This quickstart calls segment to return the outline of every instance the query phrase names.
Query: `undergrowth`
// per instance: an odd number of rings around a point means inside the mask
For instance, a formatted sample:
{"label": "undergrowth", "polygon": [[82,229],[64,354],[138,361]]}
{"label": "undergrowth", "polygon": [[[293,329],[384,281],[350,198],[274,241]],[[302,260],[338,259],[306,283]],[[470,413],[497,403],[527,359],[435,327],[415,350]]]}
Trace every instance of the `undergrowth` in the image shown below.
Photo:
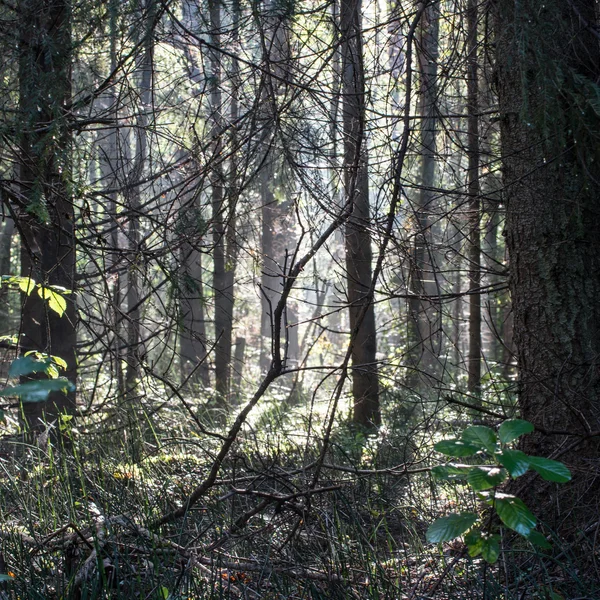
{"label": "undergrowth", "polygon": [[284,411],[272,406],[244,428],[220,468],[217,480],[182,517],[158,526],[159,519],[182,506],[210,471],[222,439],[183,427],[166,429],[146,428],[143,444],[134,451],[123,430],[71,433],[68,451],[49,444],[35,446],[13,437],[2,442],[0,504],[2,514],[0,570],[6,574],[0,597],[9,599],[149,599],[286,598],[446,599],[479,598],[593,598],[595,592],[579,573],[569,548],[558,548],[553,556],[533,553],[503,532],[501,559],[493,566],[469,557],[462,541],[437,546],[425,543],[425,530],[433,520],[458,506],[478,511],[477,501],[467,488],[433,480],[428,470],[440,461],[432,449],[435,440],[453,427],[440,419],[439,434],[432,435],[432,420],[427,421],[427,436],[409,417],[401,427],[383,427],[376,435],[339,421],[324,455],[321,441],[300,407]]}

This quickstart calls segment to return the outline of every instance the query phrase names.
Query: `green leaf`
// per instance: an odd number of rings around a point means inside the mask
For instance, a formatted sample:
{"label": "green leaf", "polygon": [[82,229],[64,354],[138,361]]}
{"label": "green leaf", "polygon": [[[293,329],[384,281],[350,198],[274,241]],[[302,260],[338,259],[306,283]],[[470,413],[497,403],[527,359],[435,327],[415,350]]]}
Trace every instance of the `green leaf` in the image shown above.
{"label": "green leaf", "polygon": [[495,451],[497,442],[497,437],[495,433],[491,428],[483,426],[476,426],[467,427],[462,434],[461,438],[465,443],[476,446],[482,449],[492,453]]}
{"label": "green leaf", "polygon": [[3,275],[1,278],[1,283],[5,283],[9,285],[18,285],[21,290],[28,295],[30,295],[36,285],[35,280],[29,277],[10,276]]}
{"label": "green leaf", "polygon": [[19,286],[22,291],[28,295],[30,295],[34,288],[35,288],[36,284],[35,280],[33,278],[25,277],[19,277]]}
{"label": "green leaf", "polygon": [[530,457],[524,453],[518,450],[505,449],[500,453],[496,455],[496,457],[500,463],[504,466],[513,478],[521,476],[528,470]]}
{"label": "green leaf", "polygon": [[28,375],[32,373],[47,373],[51,365],[50,359],[39,360],[32,356],[20,356],[11,363],[9,370],[9,377],[18,377],[24,375]]}
{"label": "green leaf", "polygon": [[10,575],[6,574],[0,574],[0,582],[10,582],[14,581],[14,577]]}
{"label": "green leaf", "polygon": [[529,535],[536,525],[536,519],[526,506],[520,499],[510,495],[497,493],[495,496],[495,500],[494,504],[499,517],[506,526],[526,537]]}
{"label": "green leaf", "polygon": [[0,396],[4,397],[17,396],[24,402],[40,402],[45,401],[50,393],[54,391],[73,391],[75,388],[73,384],[65,378],[61,377],[62,378],[30,381],[13,386],[9,386],[0,392]]}
{"label": "green leaf", "polygon": [[482,550],[481,544],[482,540],[482,536],[480,530],[474,529],[467,533],[464,537],[465,544],[467,545],[469,555],[473,558],[481,554]]}
{"label": "green leaf", "polygon": [[484,560],[490,564],[494,564],[497,560],[499,556],[500,552],[499,535],[493,535],[486,538],[482,538],[480,544],[481,550],[481,554]]}
{"label": "green leaf", "polygon": [[158,594],[160,599],[162,600],[166,600],[168,599],[170,594],[169,590],[165,586],[161,586],[159,589]]}
{"label": "green leaf", "polygon": [[464,538],[465,544],[469,545],[472,544],[476,543],[481,537],[481,531],[478,529],[471,529],[470,531],[465,534]]}
{"label": "green leaf", "polygon": [[438,479],[448,481],[454,481],[463,480],[466,478],[469,470],[473,468],[469,465],[458,465],[451,463],[444,465],[439,465],[432,468],[433,475]]}
{"label": "green leaf", "polygon": [[452,514],[434,521],[429,527],[426,534],[427,541],[431,543],[437,543],[451,540],[461,535],[471,527],[477,520],[477,516],[473,513],[463,513],[459,514]]}
{"label": "green leaf", "polygon": [[61,317],[64,313],[66,309],[66,301],[62,295],[53,289],[48,287],[42,287],[40,286],[38,290],[38,295],[43,299],[47,301],[49,308],[55,312]]}
{"label": "green leaf", "polygon": [[470,444],[458,439],[450,439],[441,441],[435,444],[434,448],[439,452],[446,455],[454,457],[464,457],[473,455],[480,450],[479,446]]}
{"label": "green leaf", "polygon": [[528,421],[520,419],[512,419],[504,422],[500,425],[499,432],[499,436],[502,443],[509,443],[520,437],[522,435],[530,433],[534,431],[534,426]]}
{"label": "green leaf", "polygon": [[551,549],[552,547],[550,543],[546,540],[545,536],[536,530],[532,530],[528,536],[526,536],[529,542],[543,549]]}
{"label": "green leaf", "polygon": [[54,363],[64,370],[68,369],[67,368],[67,363],[65,360],[58,356],[53,355],[51,358]]}
{"label": "green leaf", "polygon": [[1,283],[6,283],[10,285],[18,285],[21,290],[29,296],[37,284],[34,279],[29,277],[11,276],[7,276],[3,275],[1,278]]}
{"label": "green leaf", "polygon": [[476,491],[480,491],[492,488],[497,486],[507,479],[507,473],[504,469],[497,467],[479,466],[477,467],[472,467],[467,476],[467,480],[470,486]]}
{"label": "green leaf", "polygon": [[571,480],[571,474],[568,468],[561,462],[541,457],[530,456],[529,459],[530,466],[544,479],[552,482],[565,483]]}

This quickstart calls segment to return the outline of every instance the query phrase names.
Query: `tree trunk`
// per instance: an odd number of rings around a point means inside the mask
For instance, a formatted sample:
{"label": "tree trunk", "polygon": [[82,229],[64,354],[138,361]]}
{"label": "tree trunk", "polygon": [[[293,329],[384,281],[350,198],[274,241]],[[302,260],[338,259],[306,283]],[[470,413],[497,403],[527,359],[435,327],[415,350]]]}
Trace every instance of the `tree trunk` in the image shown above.
{"label": "tree trunk", "polygon": [[478,44],[477,28],[478,24],[478,0],[469,0],[467,8],[467,65],[468,69],[467,84],[468,144],[467,150],[468,158],[468,181],[467,188],[469,197],[468,201],[469,215],[468,221],[469,263],[469,326],[468,389],[471,394],[479,394],[481,387],[481,295],[479,291],[481,285],[480,228],[480,194],[479,171],[480,154],[479,145],[479,115],[478,64],[477,54]]}
{"label": "tree trunk", "polygon": [[[195,392],[198,385],[207,388],[211,385],[207,352],[206,313],[206,299],[204,291],[204,270],[202,256],[203,238],[206,234],[206,218],[203,214],[200,190],[202,186],[201,179],[190,174],[178,192],[178,217],[180,246],[178,268],[179,344],[181,380],[190,391]],[[196,94],[201,94],[204,86],[202,71],[190,49],[188,40],[182,39],[183,48],[188,64],[188,74]],[[187,27],[195,31],[198,26],[198,14],[191,2],[185,1],[182,5],[182,18]]]}
{"label": "tree trunk", "polygon": [[[71,9],[69,0],[22,0],[19,4],[20,27],[19,64],[20,96],[19,106],[21,115],[20,140],[19,186],[24,202],[19,206],[21,238],[21,273],[41,284],[61,286],[73,292],[75,287],[75,255],[74,210],[71,186],[71,142],[66,108],[71,98]],[[61,357],[68,364],[64,375],[74,382],[76,378],[76,311],[74,294],[66,295],[67,308],[62,318],[34,292],[22,297],[22,351],[35,350]],[[75,409],[75,393],[51,393],[47,402],[26,403],[23,410],[28,427],[39,429],[42,425],[40,418],[50,422],[63,413],[73,413]]]}
{"label": "tree trunk", "polygon": [[[379,385],[376,352],[376,331],[373,298],[369,293],[372,279],[372,255],[370,235],[369,192],[368,169],[365,130],[366,117],[365,108],[365,87],[361,23],[361,0],[342,0],[340,4],[340,28],[342,56],[343,120],[344,142],[344,184],[346,197],[352,202],[352,214],[346,224],[345,237],[347,289],[352,350],[352,383],[354,403],[353,419],[355,423],[365,426],[379,425],[381,421],[379,403]],[[364,317],[359,327],[359,317],[362,312]]]}
{"label": "tree trunk", "polygon": [[[6,217],[0,234],[0,275],[9,275],[11,270],[11,249],[15,228],[13,219],[10,217]],[[7,335],[13,333],[15,329],[14,319],[11,314],[8,290],[4,285],[0,289],[0,335]]]}
{"label": "tree trunk", "polygon": [[278,277],[277,266],[274,256],[274,205],[275,201],[272,189],[274,171],[271,157],[267,157],[266,162],[263,166],[260,176],[261,196],[261,250],[262,258],[261,281],[261,341],[260,368],[263,373],[268,370],[272,357],[272,337],[273,327],[272,320],[277,300]]}
{"label": "tree trunk", "polygon": [[232,391],[235,398],[237,399],[241,396],[244,365],[244,360],[246,341],[244,337],[236,337],[235,346],[235,350],[233,362],[232,377]]}
{"label": "tree trunk", "polygon": [[[225,221],[222,227],[223,236],[222,241],[225,245],[224,256],[225,262],[222,280],[221,302],[215,306],[215,312],[219,307],[223,315],[222,324],[222,333],[216,333],[223,339],[221,347],[217,341],[216,367],[217,392],[226,398],[232,392],[236,399],[239,395],[239,384],[235,388],[233,378],[235,368],[239,369],[241,365],[237,362],[238,342],[241,338],[236,338],[236,357],[232,357],[233,326],[235,291],[235,274],[238,257],[238,248],[236,211],[240,195],[239,182],[240,158],[238,148],[239,140],[237,123],[239,116],[239,96],[242,85],[239,62],[237,55],[240,51],[240,35],[239,31],[241,10],[239,0],[233,0],[231,9],[232,13],[232,43],[229,120],[231,125],[229,139],[229,170],[226,180],[227,185],[221,218]],[[220,359],[223,363],[222,371],[225,378],[226,384],[219,388],[219,370],[217,363]]]}
{"label": "tree trunk", "polygon": [[145,17],[144,50],[138,72],[139,82],[140,102],[135,130],[136,138],[136,150],[132,167],[127,177],[126,198],[129,216],[127,233],[129,253],[128,257],[127,292],[127,340],[125,384],[127,400],[131,408],[137,399],[137,387],[139,382],[141,361],[145,353],[143,341],[141,337],[142,315],[141,284],[140,280],[144,265],[144,258],[141,252],[141,234],[140,230],[142,179],[149,159],[148,138],[148,114],[152,106],[152,90],[154,42],[153,38],[155,7],[154,0],[147,0],[145,7],[147,13]]}
{"label": "tree trunk", "polygon": [[[123,267],[119,237],[123,237],[117,211],[118,198],[116,190],[124,183],[123,170],[123,157],[121,156],[124,140],[117,126],[118,120],[118,97],[115,89],[111,88],[106,95],[106,114],[115,123],[115,127],[110,127],[99,141],[99,160],[101,181],[104,188],[108,206],[108,224],[107,257],[104,267],[111,283],[107,283],[107,292],[110,298],[110,321],[113,351],[112,352],[114,363],[113,375],[116,379],[119,398],[125,398],[125,382],[122,365],[123,351],[126,345],[122,329],[122,271]],[[119,23],[119,11],[118,0],[111,0],[110,7],[110,69],[113,73],[117,67],[117,39]]]}
{"label": "tree trunk", "polygon": [[179,343],[181,378],[183,382],[193,387],[199,385],[210,388],[210,380],[207,357],[205,307],[205,300],[203,288],[203,277],[202,254],[199,249],[201,245],[203,230],[200,208],[195,198],[191,205],[184,203],[185,207],[179,217],[181,234],[184,240],[181,246],[180,252],[178,286],[180,318],[180,328]]}
{"label": "tree trunk", "polygon": [[438,357],[441,351],[441,310],[436,298],[439,294],[437,282],[435,252],[433,246],[433,214],[436,194],[434,193],[436,156],[437,67],[438,57],[439,3],[433,3],[423,12],[418,34],[419,98],[421,156],[420,190],[414,213],[416,230],[415,235],[413,261],[411,268],[411,288],[414,295],[409,301],[409,319],[408,323],[409,345],[408,361],[410,369],[406,384],[412,387],[419,386],[423,381],[421,374],[436,378],[440,371]]}
{"label": "tree trunk", "polygon": [[525,483],[523,495],[544,520],[565,533],[585,530],[585,518],[597,519],[600,479],[597,474],[600,437],[579,437],[600,431],[600,220],[598,216],[598,198],[600,194],[600,117],[594,109],[600,65],[599,43],[594,28],[596,0],[548,1],[542,6],[535,0],[523,0],[518,7],[512,0],[496,1],[497,83],[500,110],[504,177],[507,205],[507,243],[510,259],[510,280],[520,381],[519,402],[523,417],[550,433],[537,432],[524,438],[523,449],[534,454],[559,458],[572,468],[575,480],[559,490],[536,477]]}
{"label": "tree trunk", "polygon": [[[274,311],[282,292],[290,258],[295,246],[295,237],[293,229],[293,203],[280,197],[289,197],[284,173],[285,165],[284,158],[280,156],[276,147],[280,131],[273,126],[281,117],[280,113],[282,101],[288,89],[285,82],[290,80],[289,59],[290,55],[289,36],[289,21],[286,7],[270,0],[265,5],[266,13],[262,21],[264,29],[263,46],[263,59],[266,73],[262,93],[264,100],[262,119],[264,131],[263,137],[267,141],[261,174],[262,226],[261,248],[263,261],[261,279],[261,369],[264,373],[271,365],[274,325],[272,321]],[[285,355],[286,367],[298,359],[298,340],[294,302],[288,298],[284,313],[285,322],[281,330],[285,335]]]}
{"label": "tree trunk", "polygon": [[209,64],[210,76],[210,114],[212,145],[212,164],[210,170],[210,179],[212,199],[214,313],[215,331],[215,384],[217,405],[224,406],[228,401],[232,342],[233,296],[233,283],[230,279],[231,265],[226,264],[226,228],[229,214],[224,199],[224,177],[222,159],[224,145],[222,139],[222,125],[221,62],[220,46],[221,42],[221,6],[219,0],[209,1],[211,51]]}

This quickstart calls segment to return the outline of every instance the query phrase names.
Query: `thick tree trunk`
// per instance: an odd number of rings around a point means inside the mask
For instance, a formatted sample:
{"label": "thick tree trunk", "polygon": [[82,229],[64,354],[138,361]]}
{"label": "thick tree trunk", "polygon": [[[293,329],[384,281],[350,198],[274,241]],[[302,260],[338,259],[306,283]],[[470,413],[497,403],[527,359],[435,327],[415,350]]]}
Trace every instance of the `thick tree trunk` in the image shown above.
{"label": "thick tree trunk", "polygon": [[[19,65],[21,128],[19,144],[21,151],[18,173],[20,190],[24,201],[19,207],[21,236],[21,273],[41,284],[61,286],[73,292],[75,287],[75,253],[74,210],[71,186],[71,143],[65,107],[71,97],[71,8],[68,0],[22,0],[19,4],[20,30]],[[35,291],[30,296],[22,295],[22,351],[35,350],[59,356],[68,363],[64,375],[74,382],[76,378],[76,311],[74,294],[66,295],[67,309],[62,317],[51,310]],[[51,393],[47,402],[24,404],[24,414],[28,425],[35,430],[41,427],[41,420],[52,421],[61,413],[73,413],[75,409],[75,394]]]}
{"label": "thick tree trunk", "polygon": [[500,108],[504,177],[507,205],[507,243],[510,255],[510,279],[520,380],[519,403],[524,417],[548,431],[524,437],[523,449],[534,454],[560,458],[572,468],[574,481],[558,490],[535,477],[522,492],[546,522],[564,531],[583,530],[587,516],[597,521],[600,480],[598,476],[600,437],[584,437],[600,430],[600,220],[597,215],[600,192],[600,117],[593,107],[600,64],[599,40],[595,34],[596,0],[548,1],[542,6],[535,0],[523,0],[518,6],[511,0],[496,0],[497,83]]}
{"label": "thick tree trunk", "polygon": [[[353,419],[355,423],[365,426],[379,425],[381,419],[379,403],[379,385],[376,353],[377,347],[375,319],[373,299],[369,292],[372,279],[372,252],[369,231],[370,225],[368,168],[365,129],[366,118],[365,107],[365,86],[362,41],[360,0],[342,0],[340,4],[340,27],[342,59],[343,119],[344,143],[344,184],[346,197],[352,201],[352,214],[346,224],[345,237],[347,290],[352,350],[352,383],[354,403]],[[364,316],[361,324],[358,319],[363,312]]]}

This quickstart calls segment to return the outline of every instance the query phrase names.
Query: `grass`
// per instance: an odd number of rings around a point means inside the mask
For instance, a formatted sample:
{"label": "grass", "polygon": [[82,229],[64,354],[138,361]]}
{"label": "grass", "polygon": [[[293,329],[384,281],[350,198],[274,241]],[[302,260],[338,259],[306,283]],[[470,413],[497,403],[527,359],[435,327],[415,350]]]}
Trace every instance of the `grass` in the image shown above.
{"label": "grass", "polygon": [[[426,526],[442,513],[476,503],[463,488],[434,482],[426,469],[437,460],[431,453],[432,437],[408,420],[400,430],[382,428],[376,437],[343,422],[338,423],[320,475],[314,478],[322,446],[313,426],[310,432],[301,406],[285,411],[271,402],[244,428],[221,468],[216,482],[182,518],[156,528],[157,519],[181,506],[208,474],[221,440],[199,433],[173,410],[171,426],[139,428],[143,438],[134,448],[122,429],[86,434],[84,427],[73,439],[70,452],[5,441],[0,467],[2,483],[0,489],[2,570],[15,576],[1,584],[0,598],[82,600],[134,598],[156,600],[237,598],[288,599],[388,599],[547,598],[594,597],[595,590],[581,577],[568,550],[557,560],[532,554],[531,549],[511,545],[510,535],[504,534],[502,559],[493,567],[468,557],[461,542],[437,547],[425,543]],[[406,475],[399,466],[406,463],[414,473]]]}

